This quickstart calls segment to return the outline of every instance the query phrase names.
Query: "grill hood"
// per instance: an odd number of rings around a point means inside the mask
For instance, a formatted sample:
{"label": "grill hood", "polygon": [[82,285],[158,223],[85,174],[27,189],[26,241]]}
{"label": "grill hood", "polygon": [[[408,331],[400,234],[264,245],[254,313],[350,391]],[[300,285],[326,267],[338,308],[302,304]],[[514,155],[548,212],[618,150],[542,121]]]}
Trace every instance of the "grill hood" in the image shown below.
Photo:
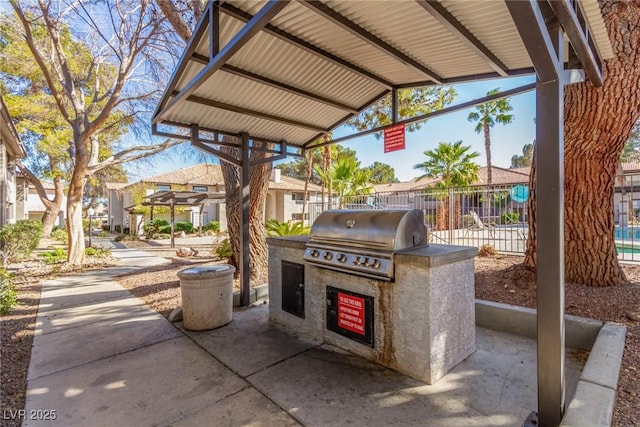
{"label": "grill hood", "polygon": [[311,228],[309,241],[307,245],[326,245],[392,252],[427,244],[427,230],[424,224],[424,215],[422,211],[414,209],[412,210],[332,210],[323,212],[316,220]]}

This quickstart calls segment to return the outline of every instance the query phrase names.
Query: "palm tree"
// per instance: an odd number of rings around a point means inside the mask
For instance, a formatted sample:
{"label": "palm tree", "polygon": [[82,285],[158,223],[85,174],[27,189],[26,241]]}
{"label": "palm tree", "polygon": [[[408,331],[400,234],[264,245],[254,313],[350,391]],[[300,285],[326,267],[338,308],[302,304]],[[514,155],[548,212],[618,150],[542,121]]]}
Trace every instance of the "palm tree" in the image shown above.
{"label": "palm tree", "polygon": [[332,182],[333,188],[339,199],[339,209],[343,208],[345,198],[352,195],[367,194],[372,190],[369,184],[369,171],[360,168],[360,163],[351,157],[339,157],[331,165],[326,173],[316,166],[316,171],[320,177],[324,182]]}
{"label": "palm tree", "polygon": [[[475,131],[479,133],[483,130],[485,142],[485,148],[487,164],[487,176],[488,184],[492,183],[491,143],[490,138],[490,130],[496,123],[505,124],[513,123],[514,116],[507,113],[513,110],[508,97],[496,100],[487,102],[476,106],[476,110],[468,115],[468,120],[476,123]],[[499,87],[487,92],[487,96],[493,95],[499,93]]]}
{"label": "palm tree", "polygon": [[[424,173],[421,177],[441,178],[434,187],[444,190],[454,187],[465,187],[470,185],[478,179],[478,175],[479,165],[473,161],[481,155],[476,152],[470,152],[471,146],[462,146],[462,141],[458,141],[454,143],[448,143],[440,142],[438,146],[433,150],[428,150],[423,153],[428,158],[424,162],[414,165],[413,169],[421,169]],[[439,203],[436,224],[437,229],[441,230],[447,228],[447,220],[450,202],[443,191],[442,196],[444,203]]]}

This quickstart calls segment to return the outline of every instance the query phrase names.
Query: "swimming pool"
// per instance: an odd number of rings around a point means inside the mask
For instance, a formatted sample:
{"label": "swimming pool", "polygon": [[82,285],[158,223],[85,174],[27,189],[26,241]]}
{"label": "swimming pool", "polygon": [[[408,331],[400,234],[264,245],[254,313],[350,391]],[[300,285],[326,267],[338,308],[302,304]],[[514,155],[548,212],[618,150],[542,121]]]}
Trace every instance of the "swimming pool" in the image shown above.
{"label": "swimming pool", "polygon": [[617,240],[632,239],[637,239],[640,247],[640,226],[627,226],[625,227],[615,226],[614,233],[614,238]]}
{"label": "swimming pool", "polygon": [[630,247],[616,245],[616,247],[618,254],[640,254],[640,243],[638,246]]}

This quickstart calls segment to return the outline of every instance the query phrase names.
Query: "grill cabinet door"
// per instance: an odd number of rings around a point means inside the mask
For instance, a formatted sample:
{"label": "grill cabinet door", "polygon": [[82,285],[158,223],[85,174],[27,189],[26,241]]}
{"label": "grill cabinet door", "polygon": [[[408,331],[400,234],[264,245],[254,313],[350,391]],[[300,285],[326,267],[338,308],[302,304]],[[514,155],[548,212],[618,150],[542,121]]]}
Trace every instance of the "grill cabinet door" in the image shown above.
{"label": "grill cabinet door", "polygon": [[302,318],[305,317],[304,290],[304,265],[287,261],[281,261],[282,281],[282,310]]}

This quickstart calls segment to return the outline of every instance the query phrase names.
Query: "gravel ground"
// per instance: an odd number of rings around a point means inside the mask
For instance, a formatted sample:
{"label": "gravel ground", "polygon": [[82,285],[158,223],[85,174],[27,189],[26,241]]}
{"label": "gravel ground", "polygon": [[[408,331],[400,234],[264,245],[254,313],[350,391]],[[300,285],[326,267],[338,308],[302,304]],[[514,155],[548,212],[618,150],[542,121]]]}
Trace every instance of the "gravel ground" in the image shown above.
{"label": "gravel ground", "polygon": [[[590,288],[567,283],[565,295],[567,313],[626,324],[628,331],[613,423],[617,427],[640,426],[640,379],[638,373],[640,366],[640,266],[624,265],[624,270],[631,284],[625,286],[602,288]],[[20,299],[12,314],[1,318],[2,384],[0,407],[5,408],[22,408],[24,404],[24,394],[26,387],[26,375],[40,290],[39,281],[17,285]],[[513,256],[476,257],[476,298],[535,308],[536,300],[535,276],[519,265],[523,257]],[[180,291],[176,271],[186,267],[171,265],[123,276],[117,281],[148,305],[165,316],[180,305]],[[171,257],[175,255],[175,250],[164,248],[155,249],[144,242],[124,242],[128,246],[146,250],[159,256]],[[1,426],[14,427],[20,423],[0,419]],[[212,261],[208,253],[202,256],[202,262]]]}

